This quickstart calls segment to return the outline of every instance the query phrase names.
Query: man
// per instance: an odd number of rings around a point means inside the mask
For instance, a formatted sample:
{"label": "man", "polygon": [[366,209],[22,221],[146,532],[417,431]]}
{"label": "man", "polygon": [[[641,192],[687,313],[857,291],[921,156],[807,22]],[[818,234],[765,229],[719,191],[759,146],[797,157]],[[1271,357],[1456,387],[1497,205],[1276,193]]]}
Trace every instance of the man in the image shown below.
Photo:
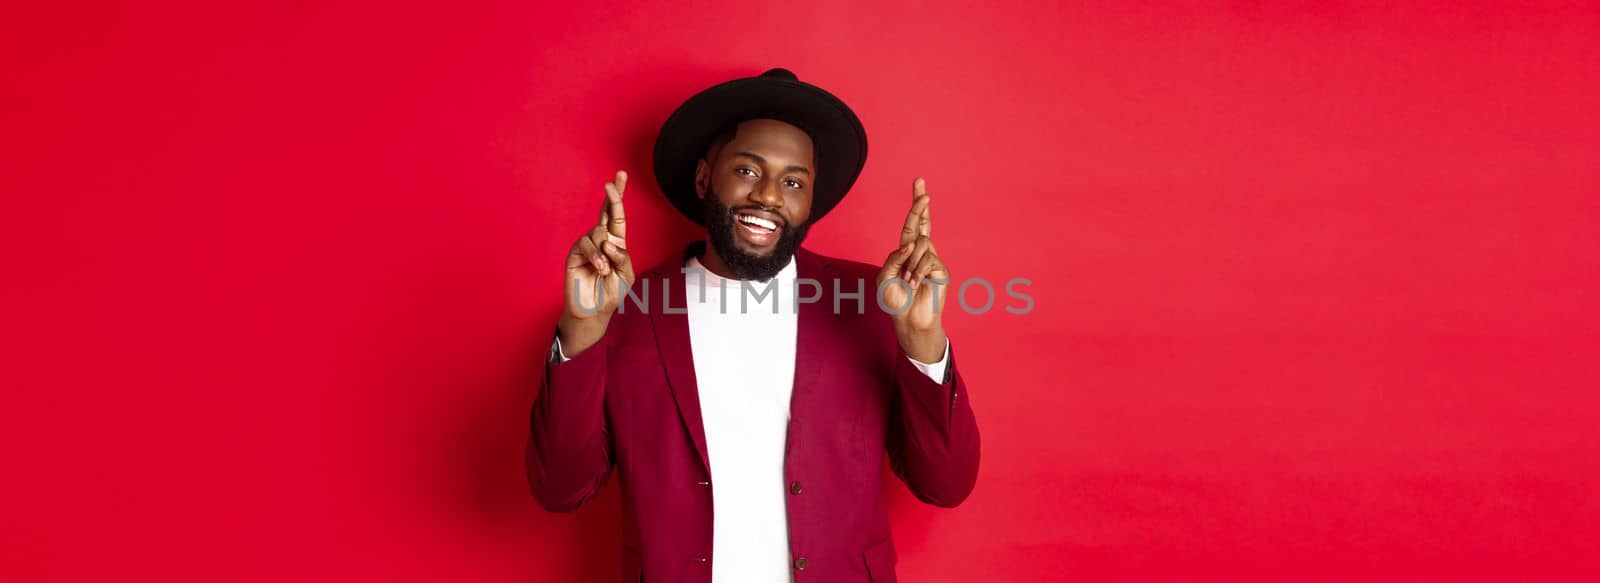
{"label": "man", "polygon": [[960,504],[975,486],[980,435],[940,317],[950,275],[931,241],[930,200],[922,180],[914,181],[911,209],[898,227],[899,246],[878,266],[817,255],[799,247],[808,227],[839,203],[864,166],[867,139],[858,118],[839,99],[779,68],[762,75],[724,83],[692,97],[667,120],[656,143],[654,163],[658,184],[679,210],[706,228],[706,241],[689,247],[683,257],[636,278],[626,241],[623,171],[607,184],[598,224],[574,243],[566,259],[565,302],[542,386],[534,404],[526,466],[534,496],[549,511],[571,511],[600,490],[615,466],[621,480],[624,506],[623,581],[744,583],[893,581],[896,558],[886,512],[882,465],[886,452],[892,468],[920,500],[949,508]]}

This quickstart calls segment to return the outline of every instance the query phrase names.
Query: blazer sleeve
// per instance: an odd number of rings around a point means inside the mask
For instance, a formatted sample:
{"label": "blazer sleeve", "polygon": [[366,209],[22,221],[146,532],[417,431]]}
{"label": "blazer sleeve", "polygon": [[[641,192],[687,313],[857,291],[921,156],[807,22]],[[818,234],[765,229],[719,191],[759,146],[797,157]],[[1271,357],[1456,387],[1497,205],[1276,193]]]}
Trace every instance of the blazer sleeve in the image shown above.
{"label": "blazer sleeve", "polygon": [[892,468],[917,498],[927,503],[943,507],[956,507],[968,497],[976,482],[980,453],[980,436],[952,345],[946,371],[946,382],[938,383],[917,368],[899,346],[894,368],[897,398],[892,409],[887,446]]}
{"label": "blazer sleeve", "polygon": [[539,505],[552,512],[573,511],[602,489],[609,476],[614,460],[605,411],[608,354],[610,333],[602,340],[568,361],[547,363],[531,412],[531,433],[526,450],[525,467],[530,487]]}

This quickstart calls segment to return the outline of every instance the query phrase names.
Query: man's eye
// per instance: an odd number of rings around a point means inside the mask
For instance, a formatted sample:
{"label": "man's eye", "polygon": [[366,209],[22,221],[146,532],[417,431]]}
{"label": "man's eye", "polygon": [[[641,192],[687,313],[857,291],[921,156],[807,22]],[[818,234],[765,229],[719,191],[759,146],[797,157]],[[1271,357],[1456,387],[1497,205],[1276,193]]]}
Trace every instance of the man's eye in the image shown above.
{"label": "man's eye", "polygon": [[753,169],[746,167],[740,167],[736,168],[736,172],[750,176],[754,176],[756,174]]}
{"label": "man's eye", "polygon": [[798,189],[802,187],[801,183],[793,179],[788,179],[784,182],[789,188]]}

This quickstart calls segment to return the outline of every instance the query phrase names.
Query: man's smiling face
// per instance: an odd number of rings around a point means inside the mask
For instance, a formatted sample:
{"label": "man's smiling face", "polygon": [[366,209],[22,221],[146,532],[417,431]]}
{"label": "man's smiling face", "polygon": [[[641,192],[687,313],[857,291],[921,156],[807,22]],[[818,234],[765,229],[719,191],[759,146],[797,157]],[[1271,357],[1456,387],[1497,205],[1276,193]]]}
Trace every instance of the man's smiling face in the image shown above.
{"label": "man's smiling face", "polygon": [[807,230],[812,198],[812,185],[816,174],[813,143],[809,135],[791,124],[769,119],[756,119],[740,123],[731,131],[714,140],[696,170],[696,191],[705,203],[704,223],[713,249],[732,276],[741,279],[768,279],[787,264]]}

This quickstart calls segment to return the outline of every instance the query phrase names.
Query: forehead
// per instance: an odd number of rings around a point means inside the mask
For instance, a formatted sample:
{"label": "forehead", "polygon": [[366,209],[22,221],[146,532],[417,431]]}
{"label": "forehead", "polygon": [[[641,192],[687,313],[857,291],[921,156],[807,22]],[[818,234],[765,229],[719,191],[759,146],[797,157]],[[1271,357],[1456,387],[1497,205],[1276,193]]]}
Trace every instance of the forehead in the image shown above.
{"label": "forehead", "polygon": [[740,123],[733,137],[723,149],[723,157],[735,155],[741,151],[757,154],[773,163],[802,165],[813,170],[814,154],[814,146],[810,136],[798,127],[782,121],[767,119],[755,119]]}

